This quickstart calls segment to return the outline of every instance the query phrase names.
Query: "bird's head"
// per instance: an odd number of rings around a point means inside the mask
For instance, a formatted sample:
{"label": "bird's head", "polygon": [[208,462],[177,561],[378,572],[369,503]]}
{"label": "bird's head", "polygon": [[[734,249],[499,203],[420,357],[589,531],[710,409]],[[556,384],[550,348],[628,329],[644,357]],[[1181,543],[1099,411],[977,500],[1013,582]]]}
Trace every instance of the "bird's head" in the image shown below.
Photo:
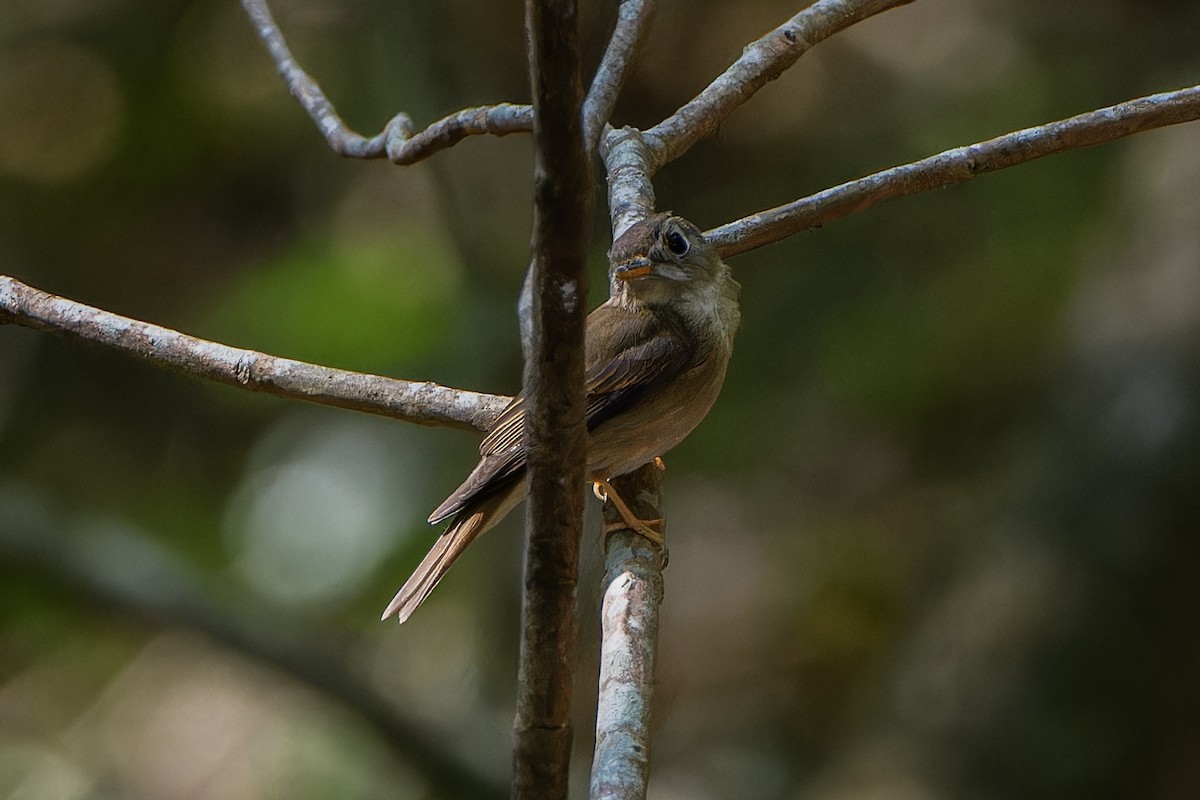
{"label": "bird's head", "polygon": [[647,303],[667,302],[676,297],[719,284],[728,277],[728,269],[706,241],[698,228],[687,220],[669,213],[659,213],[633,224],[615,241],[609,253],[611,289],[614,295],[619,294]]}

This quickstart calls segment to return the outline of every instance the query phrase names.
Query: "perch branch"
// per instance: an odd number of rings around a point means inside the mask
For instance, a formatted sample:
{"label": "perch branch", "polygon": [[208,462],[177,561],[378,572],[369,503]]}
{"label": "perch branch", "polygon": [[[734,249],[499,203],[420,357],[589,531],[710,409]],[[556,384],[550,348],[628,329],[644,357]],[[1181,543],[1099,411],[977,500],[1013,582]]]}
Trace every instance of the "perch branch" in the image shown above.
{"label": "perch branch", "polygon": [[505,795],[501,785],[442,743],[432,730],[408,717],[347,667],[343,654],[358,647],[352,638],[341,632],[313,630],[311,620],[286,623],[287,613],[279,610],[255,614],[245,611],[254,604],[240,604],[238,617],[215,604],[184,565],[150,541],[126,536],[97,538],[84,547],[68,543],[51,524],[16,519],[10,514],[0,522],[0,562],[36,576],[37,585],[80,600],[86,607],[110,609],[164,627],[185,627],[203,634],[219,644],[268,665],[343,704],[364,720],[400,758],[431,784],[438,796],[499,798]]}
{"label": "perch branch", "polygon": [[387,157],[397,164],[412,164],[453,145],[470,135],[491,134],[500,136],[516,132],[532,131],[532,109],[528,106],[504,103],[461,110],[434,123],[420,133],[414,133],[412,119],[405,113],[396,114],[380,133],[368,138],[352,130],[342,119],[315,80],[303,70],[292,54],[265,0],[242,0],[243,7],[291,93],[309,115],[332,150],[343,157],[370,159]]}
{"label": "perch branch", "polygon": [[848,27],[880,12],[912,2],[912,0],[819,0],[784,23],[745,47],[741,56],[705,89],[671,116],[645,132],[644,136],[653,158],[654,172],[679,157],[698,141],[712,133],[732,112],[766,84],[780,75],[814,45]]}
{"label": "perch branch", "polygon": [[507,397],[464,391],[427,382],[414,382],[325,367],[216,343],[122,316],[37,290],[8,276],[0,275],[0,324],[16,324],[40,330],[60,333],[138,356],[160,367],[259,392],[400,419],[417,424],[485,431],[507,402]]}
{"label": "perch branch", "polygon": [[570,712],[578,634],[575,611],[583,504],[586,446],[583,343],[587,307],[585,257],[590,218],[591,163],[583,137],[582,112],[583,97],[575,0],[527,0],[525,8],[531,90],[535,112],[534,211],[532,261],[532,342],[525,370],[526,411],[525,434],[528,444],[527,536],[514,737],[513,799],[520,800],[566,800],[572,740]]}
{"label": "perch branch", "polygon": [[[660,603],[663,595],[663,569],[667,555],[630,530],[619,530],[607,537],[605,587],[601,619],[603,631],[598,692],[595,748],[590,787],[590,800],[633,800],[646,797],[650,766],[650,725]],[[662,518],[662,471],[650,463],[633,473],[615,478],[613,482],[619,495],[629,501],[635,514],[642,519]],[[605,523],[618,525],[624,520],[610,501],[603,508]]]}
{"label": "perch branch", "polygon": [[982,174],[1074,149],[1105,143],[1147,130],[1200,119],[1200,85],[1142,97],[1039,126],[1023,129],[975,144],[954,148],[912,163],[887,169],[822,191],[796,201],[743,218],[706,232],[705,237],[713,242],[722,258],[733,256],[842,217],[871,208],[880,202],[967,181]]}
{"label": "perch branch", "polygon": [[[602,638],[597,704],[595,746],[589,792],[590,800],[637,800],[646,796],[650,765],[650,716],[658,626],[658,608],[663,592],[662,571],[666,556],[652,547],[641,536],[624,529],[606,537],[606,587],[602,603]],[[632,127],[618,130],[608,127],[601,140],[601,154],[607,174],[610,220],[614,240],[635,222],[653,213],[655,201],[650,167],[651,155],[640,133]],[[649,464],[631,474],[613,479],[618,492],[631,502],[635,513],[643,519],[663,518],[661,507],[662,472]],[[604,505],[605,523],[613,523],[622,519],[611,502]]]}
{"label": "perch branch", "polygon": [[610,119],[621,89],[653,19],[655,8],[655,0],[622,0],[618,12],[616,24],[583,105],[583,118],[585,143],[589,149],[594,147],[604,126]]}

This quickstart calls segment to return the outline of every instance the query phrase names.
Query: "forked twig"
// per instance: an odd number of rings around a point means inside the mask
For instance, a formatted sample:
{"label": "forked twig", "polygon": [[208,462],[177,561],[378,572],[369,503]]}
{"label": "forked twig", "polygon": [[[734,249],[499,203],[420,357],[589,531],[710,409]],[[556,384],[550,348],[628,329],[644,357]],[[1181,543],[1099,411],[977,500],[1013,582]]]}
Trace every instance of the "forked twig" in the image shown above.
{"label": "forked twig", "polygon": [[611,118],[618,96],[653,19],[655,8],[655,0],[622,0],[618,11],[616,23],[603,57],[594,77],[583,106],[584,139],[589,148],[595,147],[602,128]]}
{"label": "forked twig", "polygon": [[415,163],[455,144],[470,135],[490,134],[501,136],[511,133],[533,131],[533,118],[531,106],[505,103],[464,109],[437,121],[421,132],[415,133],[411,118],[403,112],[396,114],[380,133],[368,138],[356,133],[341,118],[316,81],[304,71],[292,54],[265,0],[242,0],[242,5],[290,91],[309,115],[333,151],[341,156],[362,159],[388,158],[397,164],[405,165]]}
{"label": "forked twig", "polygon": [[632,127],[616,130],[608,128],[602,138],[600,151],[606,172],[608,188],[608,203],[611,227],[614,241],[627,227],[653,213],[655,204],[655,195],[651,177],[651,155],[640,132]]}

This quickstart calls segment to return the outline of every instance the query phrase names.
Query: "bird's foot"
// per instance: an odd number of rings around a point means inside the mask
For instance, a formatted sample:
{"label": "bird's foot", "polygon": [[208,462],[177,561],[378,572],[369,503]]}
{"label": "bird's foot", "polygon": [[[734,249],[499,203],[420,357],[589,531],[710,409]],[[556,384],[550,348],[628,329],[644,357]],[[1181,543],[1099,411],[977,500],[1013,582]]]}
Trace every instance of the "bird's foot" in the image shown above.
{"label": "bird's foot", "polygon": [[665,551],[665,520],[661,518],[646,520],[636,519],[624,520],[604,524],[604,531],[607,536],[622,530],[631,530],[645,538],[657,547]]}
{"label": "bird's foot", "polygon": [[656,456],[652,462],[656,468],[660,471],[665,471],[666,467],[665,463],[661,456]]}
{"label": "bird's foot", "polygon": [[665,549],[665,520],[661,518],[642,520],[628,506],[607,481],[594,481],[593,490],[596,497],[602,501],[611,501],[621,517],[621,521],[605,523],[604,530],[606,536],[621,530],[629,529],[642,536],[661,549]]}

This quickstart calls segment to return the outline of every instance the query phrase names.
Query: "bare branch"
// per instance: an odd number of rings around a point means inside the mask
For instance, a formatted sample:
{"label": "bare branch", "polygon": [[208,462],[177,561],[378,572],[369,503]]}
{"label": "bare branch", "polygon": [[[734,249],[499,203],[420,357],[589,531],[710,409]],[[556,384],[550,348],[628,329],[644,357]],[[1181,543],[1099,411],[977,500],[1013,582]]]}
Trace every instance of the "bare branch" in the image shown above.
{"label": "bare branch", "polygon": [[408,165],[428,157],[439,151],[453,146],[468,136],[488,134],[499,136],[520,132],[531,132],[533,128],[533,110],[531,105],[502,103],[494,105],[463,109],[432,124],[426,129],[407,138],[396,136],[389,139],[386,144],[386,156],[398,165]]}
{"label": "bare branch", "polygon": [[387,157],[397,164],[412,164],[453,145],[470,135],[491,134],[501,136],[511,133],[532,131],[532,107],[505,103],[462,110],[435,122],[422,132],[414,134],[411,118],[403,112],[394,116],[380,133],[368,138],[352,130],[340,117],[315,80],[303,70],[292,54],[265,0],[242,0],[242,5],[292,94],[309,115],[333,151],[344,157],[370,159]]}
{"label": "bare branch", "polygon": [[[666,554],[632,531],[620,530],[607,536],[605,590],[602,608],[602,644],[597,705],[596,740],[590,787],[590,800],[629,800],[646,797],[650,766],[650,729],[660,603],[663,595],[663,576]],[[629,502],[634,513],[641,519],[662,518],[662,471],[650,463],[636,471],[612,480],[617,493]],[[619,524],[624,521],[610,501],[603,509],[605,523]]]}
{"label": "bare branch", "polygon": [[629,226],[653,213],[655,202],[654,188],[650,178],[651,155],[639,131],[633,128],[613,129],[608,127],[601,141],[601,152],[607,173],[610,220],[614,240]]}
{"label": "bare branch", "polygon": [[610,119],[620,91],[652,21],[655,10],[655,0],[622,0],[613,32],[584,102],[583,113],[585,141],[589,149],[594,147],[604,126]]}
{"label": "bare branch", "polygon": [[388,137],[406,137],[411,131],[411,122],[406,114],[398,114],[387,124],[382,132],[368,139],[350,129],[340,117],[317,83],[301,68],[291,53],[282,34],[267,5],[266,0],[242,0],[242,5],[292,94],[313,120],[331,148],[339,155],[356,158],[379,158],[384,156]]}
{"label": "bare branch", "polygon": [[223,345],[122,316],[37,290],[8,276],[0,275],[0,322],[60,333],[139,356],[158,366],[258,392],[395,418],[418,424],[485,431],[510,398],[478,393],[423,382],[414,382],[330,368]]}
{"label": "bare branch", "polygon": [[1057,121],[1016,131],[982,142],[952,149],[906,165],[894,167],[836,186],[785,205],[754,214],[705,233],[722,257],[734,256],[813,227],[870,208],[883,201],[967,181],[976,176],[1066,151],[1104,143],[1151,129],[1200,119],[1200,85],[1138,98]]}
{"label": "bare branch", "polygon": [[654,172],[679,157],[698,141],[716,130],[720,123],[768,82],[775,79],[814,45],[848,27],[880,12],[909,3],[914,0],[819,0],[786,22],[744,48],[741,57],[699,94],[670,117],[645,132],[644,136],[653,156]]}
{"label": "bare branch", "polygon": [[69,542],[48,523],[28,521],[8,513],[0,523],[0,563],[36,574],[39,586],[81,601],[86,607],[111,609],[164,627],[186,627],[205,635],[221,645],[270,666],[343,704],[363,719],[399,757],[435,787],[437,795],[476,798],[505,796],[493,777],[482,774],[474,764],[444,746],[437,735],[424,724],[406,716],[368,683],[364,683],[346,663],[345,654],[356,650],[360,645],[343,631],[314,630],[312,620],[291,620],[283,610],[252,612],[253,604],[239,604],[237,617],[213,602],[193,575],[167,551],[154,547],[151,541],[125,536],[90,541],[86,549]]}
{"label": "bare branch", "polygon": [[526,26],[535,127],[534,214],[532,265],[533,337],[525,372],[525,433],[528,443],[527,539],[516,711],[514,723],[514,771],[512,795],[516,800],[566,800],[572,738],[570,712],[578,633],[575,611],[583,504],[586,449],[583,346],[586,312],[586,249],[590,218],[591,162],[584,140],[581,114],[583,98],[575,0],[526,0]]}

